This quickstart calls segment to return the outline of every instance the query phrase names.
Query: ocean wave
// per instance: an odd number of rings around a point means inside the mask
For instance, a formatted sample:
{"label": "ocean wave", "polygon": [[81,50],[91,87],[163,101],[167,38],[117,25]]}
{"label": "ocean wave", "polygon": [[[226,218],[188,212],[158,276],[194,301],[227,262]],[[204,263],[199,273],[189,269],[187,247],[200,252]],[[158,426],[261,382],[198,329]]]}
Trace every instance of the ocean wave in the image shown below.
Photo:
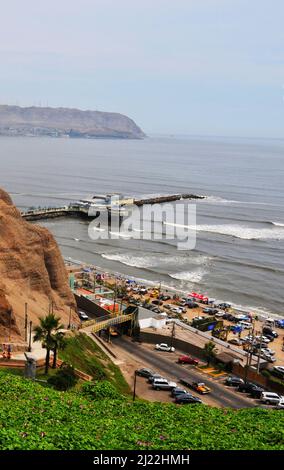
{"label": "ocean wave", "polygon": [[284,223],[276,222],[271,222],[271,224],[275,226],[282,227],[284,228]]}
{"label": "ocean wave", "polygon": [[164,222],[165,225],[170,225],[182,228],[186,228],[193,231],[215,233],[236,238],[248,240],[265,240],[269,239],[280,240],[284,239],[284,230],[280,226],[278,230],[271,228],[272,229],[245,227],[238,225],[230,225],[226,224],[220,225],[184,225]]}
{"label": "ocean wave", "polygon": [[201,255],[189,257],[185,256],[169,256],[166,254],[164,255],[150,254],[142,256],[123,253],[102,253],[101,256],[106,259],[119,262],[128,266],[140,268],[153,268],[157,267],[161,268],[166,265],[167,266],[173,264],[178,266],[186,264],[199,265],[204,265],[208,264],[211,259],[211,257]]}
{"label": "ocean wave", "polygon": [[198,200],[198,204],[210,203],[215,204],[229,204],[227,205],[234,204],[248,205],[273,206],[280,206],[280,204],[276,204],[265,202],[255,201],[251,201],[233,200],[224,198],[217,196],[205,196],[205,198],[200,200]]}
{"label": "ocean wave", "polygon": [[169,274],[169,276],[173,278],[178,280],[187,281],[193,283],[200,283],[206,273],[206,272],[202,270],[197,270],[199,271],[185,271],[174,273]]}

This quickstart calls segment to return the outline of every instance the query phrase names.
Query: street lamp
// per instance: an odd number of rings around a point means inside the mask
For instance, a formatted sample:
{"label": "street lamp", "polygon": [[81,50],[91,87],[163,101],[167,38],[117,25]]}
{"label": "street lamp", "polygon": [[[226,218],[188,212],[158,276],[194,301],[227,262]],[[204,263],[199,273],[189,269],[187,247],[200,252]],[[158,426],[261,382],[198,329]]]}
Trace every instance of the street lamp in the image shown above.
{"label": "street lamp", "polygon": [[28,318],[27,311],[28,305],[29,304],[25,303],[25,327],[24,325],[25,333],[25,341],[27,344],[27,334],[28,322]]}
{"label": "street lamp", "polygon": [[135,401],[136,395],[136,388],[137,374],[137,370],[135,370],[134,375],[134,379],[133,394],[133,401]]}
{"label": "street lamp", "polygon": [[69,320],[68,329],[72,328],[71,327],[71,315],[72,309],[70,306],[69,316]]}
{"label": "street lamp", "polygon": [[29,341],[28,352],[31,352],[31,348],[32,334],[32,321],[30,321],[29,337]]}

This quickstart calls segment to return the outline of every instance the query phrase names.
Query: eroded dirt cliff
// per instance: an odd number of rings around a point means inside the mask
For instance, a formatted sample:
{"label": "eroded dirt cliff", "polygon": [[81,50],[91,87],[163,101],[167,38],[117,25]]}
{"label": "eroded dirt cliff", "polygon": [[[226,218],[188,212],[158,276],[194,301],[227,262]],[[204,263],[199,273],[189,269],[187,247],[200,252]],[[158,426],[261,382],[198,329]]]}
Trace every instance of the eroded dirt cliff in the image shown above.
{"label": "eroded dirt cliff", "polygon": [[72,323],[79,323],[75,308],[75,300],[69,288],[68,278],[62,257],[56,242],[50,232],[46,229],[23,220],[19,212],[6,192],[0,189],[0,341],[7,342],[11,333],[11,340],[19,342],[24,339],[25,303],[28,303],[28,320],[32,321],[34,325],[38,323],[38,318],[47,314],[52,301],[54,312],[60,316],[63,323],[68,325],[70,306],[72,310]]}

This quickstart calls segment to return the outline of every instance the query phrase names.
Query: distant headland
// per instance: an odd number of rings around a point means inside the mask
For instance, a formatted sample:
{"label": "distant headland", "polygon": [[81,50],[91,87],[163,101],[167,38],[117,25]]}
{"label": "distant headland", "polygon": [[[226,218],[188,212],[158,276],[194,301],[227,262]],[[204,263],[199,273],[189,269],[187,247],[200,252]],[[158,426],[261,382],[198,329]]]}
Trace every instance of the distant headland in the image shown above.
{"label": "distant headland", "polygon": [[24,107],[5,105],[0,105],[0,135],[9,136],[44,136],[59,137],[82,138],[107,138],[130,139],[141,139],[145,137],[144,133],[136,124],[133,120],[126,116],[118,113],[74,109],[70,108],[32,107]]}

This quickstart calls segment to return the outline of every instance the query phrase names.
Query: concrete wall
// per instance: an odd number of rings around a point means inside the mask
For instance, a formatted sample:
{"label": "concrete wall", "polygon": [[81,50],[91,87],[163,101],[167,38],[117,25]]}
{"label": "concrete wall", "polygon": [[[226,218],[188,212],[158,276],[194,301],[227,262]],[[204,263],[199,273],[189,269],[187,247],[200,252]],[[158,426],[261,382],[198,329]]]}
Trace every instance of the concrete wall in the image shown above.
{"label": "concrete wall", "polygon": [[[282,395],[284,394],[284,385],[279,384],[269,379],[269,378],[257,373],[255,370],[249,369],[247,376],[247,380],[255,383],[258,384],[266,389],[270,390],[276,393],[278,393]],[[234,364],[232,372],[233,372],[233,374],[237,375],[243,378],[245,377],[245,368],[241,366],[238,364]]]}
{"label": "concrete wall", "polygon": [[[178,349],[183,352],[191,355],[202,360],[206,359],[205,358],[203,349],[200,347],[189,343],[185,341],[180,339],[174,338],[174,342],[173,345]],[[141,331],[140,336],[141,341],[144,342],[153,344],[160,343],[169,343],[170,337],[168,336],[154,333]]]}
{"label": "concrete wall", "polygon": [[95,316],[96,317],[102,317],[110,314],[110,312],[104,309],[95,303],[83,296],[79,296],[76,294],[74,294],[78,309],[81,309]]}

